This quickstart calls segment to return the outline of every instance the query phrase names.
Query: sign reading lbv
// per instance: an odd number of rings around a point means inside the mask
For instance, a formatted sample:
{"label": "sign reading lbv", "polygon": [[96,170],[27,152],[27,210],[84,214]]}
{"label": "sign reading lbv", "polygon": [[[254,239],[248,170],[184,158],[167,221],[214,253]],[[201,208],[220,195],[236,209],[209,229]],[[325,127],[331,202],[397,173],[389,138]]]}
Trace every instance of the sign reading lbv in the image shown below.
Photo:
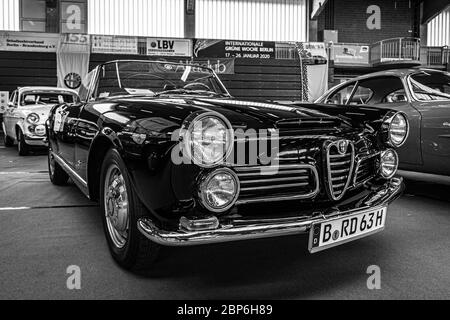
{"label": "sign reading lbv", "polygon": [[60,5],[61,11],[61,33],[86,33],[87,31],[86,25],[87,9],[87,0],[63,0]]}
{"label": "sign reading lbv", "polygon": [[191,56],[192,52],[192,41],[189,39],[152,38],[147,38],[147,55],[154,56],[174,56],[187,57]]}

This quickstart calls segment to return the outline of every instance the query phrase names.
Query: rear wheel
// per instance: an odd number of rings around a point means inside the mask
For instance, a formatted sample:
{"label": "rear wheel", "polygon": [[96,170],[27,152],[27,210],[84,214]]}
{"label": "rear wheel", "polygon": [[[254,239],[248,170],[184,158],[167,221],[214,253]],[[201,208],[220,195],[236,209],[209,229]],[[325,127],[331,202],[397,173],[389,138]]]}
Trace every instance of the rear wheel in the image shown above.
{"label": "rear wheel", "polygon": [[18,152],[20,156],[26,156],[28,155],[30,150],[30,146],[26,144],[24,136],[21,130],[19,129],[17,134],[18,146]]}
{"label": "rear wheel", "polygon": [[48,165],[49,175],[51,182],[55,185],[61,186],[67,184],[69,177],[68,175],[56,161],[51,151],[49,149],[48,154]]}
{"label": "rear wheel", "polygon": [[136,271],[147,270],[152,267],[158,256],[160,246],[144,237],[137,228],[138,219],[149,214],[139,199],[132,188],[126,167],[120,155],[115,149],[111,149],[106,155],[101,170],[100,189],[100,198],[104,230],[110,251],[113,257],[122,267]]}
{"label": "rear wheel", "polygon": [[14,139],[13,139],[7,135],[6,130],[4,123],[2,123],[3,130],[4,134],[3,138],[4,142],[4,146],[7,147],[13,147],[14,145]]}

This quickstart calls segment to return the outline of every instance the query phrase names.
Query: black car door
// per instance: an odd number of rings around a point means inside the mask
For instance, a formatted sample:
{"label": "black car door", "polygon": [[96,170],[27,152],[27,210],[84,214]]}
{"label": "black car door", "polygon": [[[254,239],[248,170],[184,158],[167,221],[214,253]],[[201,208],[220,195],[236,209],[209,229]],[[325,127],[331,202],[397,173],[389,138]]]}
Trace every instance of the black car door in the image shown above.
{"label": "black car door", "polygon": [[56,143],[53,147],[53,151],[67,163],[70,167],[75,168],[75,157],[76,125],[82,105],[83,104],[78,103],[76,104],[65,104],[57,107],[54,114],[53,131],[56,137]]}
{"label": "black car door", "polygon": [[81,108],[79,116],[76,123],[75,134],[75,153],[74,157],[76,173],[85,181],[87,181],[87,167],[89,152],[92,143],[99,130],[97,124],[100,113],[92,109],[95,104],[95,94],[97,69],[93,69],[87,76],[83,83],[83,85],[80,90],[80,98],[84,103],[83,108]]}
{"label": "black car door", "polygon": [[76,171],[80,177],[87,181],[87,167],[90,147],[94,139],[98,134],[99,128],[97,124],[98,118],[98,114],[92,112],[92,104],[87,104],[83,109],[78,120],[76,128],[76,149],[75,153],[76,165]]}

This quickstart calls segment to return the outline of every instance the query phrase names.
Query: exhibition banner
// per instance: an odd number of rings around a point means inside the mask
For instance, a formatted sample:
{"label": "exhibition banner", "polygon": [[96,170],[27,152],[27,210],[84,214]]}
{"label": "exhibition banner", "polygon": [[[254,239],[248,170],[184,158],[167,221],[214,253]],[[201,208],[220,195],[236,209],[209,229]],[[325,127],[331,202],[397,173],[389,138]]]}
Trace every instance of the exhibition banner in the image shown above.
{"label": "exhibition banner", "polygon": [[234,74],[235,72],[235,59],[233,58],[222,58],[220,59],[196,59],[192,62],[195,64],[199,64],[199,65],[213,69],[218,75],[227,74]]}
{"label": "exhibition banner", "polygon": [[181,39],[159,38],[147,38],[147,55],[152,56],[164,56],[187,57],[191,57],[192,53],[192,41],[189,39]]}
{"label": "exhibition banner", "polygon": [[59,39],[59,34],[38,33],[22,32],[0,32],[0,51],[15,51],[38,52],[56,52]]}
{"label": "exhibition banner", "polygon": [[90,54],[90,36],[79,34],[67,34],[61,36],[57,51],[57,65],[58,87],[78,90],[82,83],[82,81],[88,73]]}
{"label": "exhibition banner", "polygon": [[331,55],[330,59],[334,62],[335,65],[340,65],[363,66],[370,66],[369,57],[369,45],[347,44],[333,44],[331,51]]}
{"label": "exhibition banner", "polygon": [[300,62],[301,78],[301,85],[302,101],[313,102],[325,93],[328,89],[328,74],[329,70],[328,65],[328,57],[324,43],[316,42],[311,42],[307,43],[295,43],[298,53]]}
{"label": "exhibition banner", "polygon": [[[180,60],[179,63],[184,64],[192,65],[193,70],[197,72],[204,72],[200,68],[196,69],[195,67],[196,65],[209,68],[213,70],[216,74],[220,75],[227,74],[235,74],[235,58],[207,59],[198,59],[191,60],[193,59]],[[180,66],[183,71],[184,67]]]}
{"label": "exhibition banner", "polygon": [[92,53],[113,54],[138,54],[138,37],[114,36],[102,36],[94,35],[91,36],[92,46]]}
{"label": "exhibition banner", "polygon": [[257,59],[275,59],[275,42],[257,41],[244,41],[226,40],[224,41],[220,40],[196,39],[194,47],[194,57],[221,58],[234,58]]}

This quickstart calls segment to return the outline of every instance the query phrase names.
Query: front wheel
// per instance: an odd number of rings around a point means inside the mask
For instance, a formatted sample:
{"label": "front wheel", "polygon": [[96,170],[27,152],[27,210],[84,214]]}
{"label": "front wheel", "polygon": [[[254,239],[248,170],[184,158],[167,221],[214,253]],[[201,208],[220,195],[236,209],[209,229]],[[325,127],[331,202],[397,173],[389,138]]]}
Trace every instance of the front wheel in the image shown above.
{"label": "front wheel", "polygon": [[115,149],[111,149],[105,156],[101,171],[100,189],[100,197],[103,225],[105,234],[111,254],[118,264],[127,269],[138,270],[150,269],[156,260],[159,252],[160,246],[144,237],[137,228],[137,221],[140,218],[149,214],[139,199],[132,188],[127,170],[123,161],[119,153]]}
{"label": "front wheel", "polygon": [[51,182],[55,185],[62,186],[68,183],[69,177],[68,175],[62,168],[55,160],[53,153],[49,149],[48,154],[48,167],[49,175]]}
{"label": "front wheel", "polygon": [[4,142],[4,146],[7,147],[13,147],[14,145],[14,139],[13,139],[7,135],[6,130],[4,123],[2,123],[3,130],[4,136],[3,135]]}
{"label": "front wheel", "polygon": [[23,134],[21,130],[18,130],[17,136],[18,142],[18,152],[20,156],[27,156],[29,153],[30,149],[29,145],[27,145]]}

